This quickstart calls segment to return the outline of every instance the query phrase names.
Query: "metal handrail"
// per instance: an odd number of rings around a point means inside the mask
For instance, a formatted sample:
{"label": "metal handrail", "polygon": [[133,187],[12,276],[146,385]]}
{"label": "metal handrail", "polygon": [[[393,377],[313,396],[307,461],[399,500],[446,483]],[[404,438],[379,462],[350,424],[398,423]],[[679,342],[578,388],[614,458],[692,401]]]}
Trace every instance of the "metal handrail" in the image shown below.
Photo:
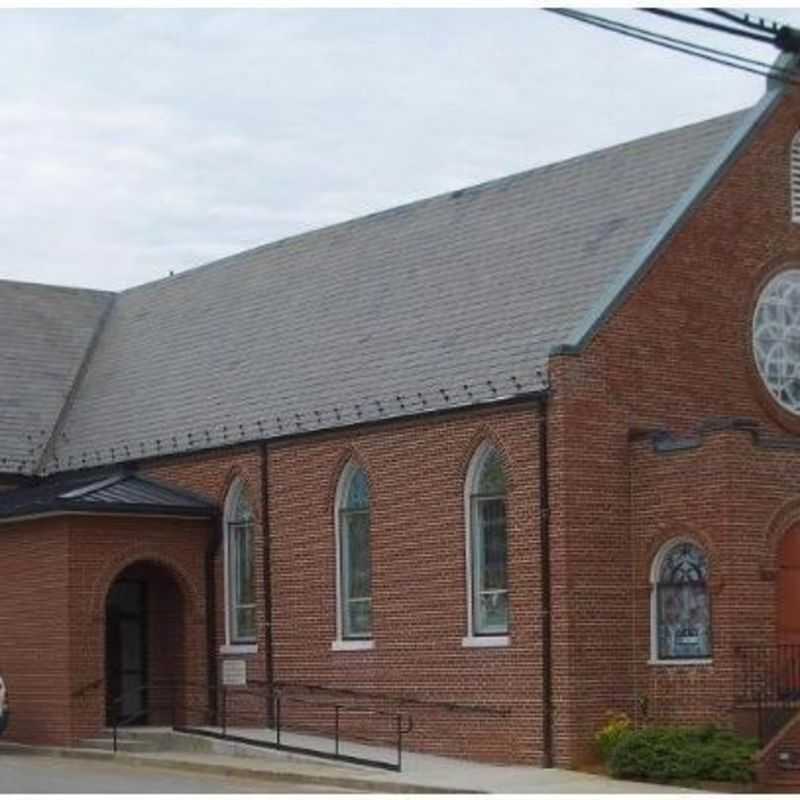
{"label": "metal handrail", "polygon": [[770,741],[790,718],[800,710],[800,644],[741,645],[734,650],[740,666],[737,672],[736,701],[739,705],[750,706],[756,710],[758,718],[758,738],[762,747]]}
{"label": "metal handrail", "polygon": [[[372,692],[354,689],[302,683],[281,681],[274,681],[273,686],[277,689],[301,690],[311,693],[319,693],[336,694],[400,705],[406,705],[433,708],[454,712],[487,714],[498,716],[509,716],[513,710],[507,706],[497,706],[463,703],[451,701],[434,701],[406,696]],[[250,683],[260,683],[266,685],[266,682],[250,681]]]}
{"label": "metal handrail", "polygon": [[[298,697],[284,687],[276,688],[258,681],[255,686],[242,686],[230,687],[223,685],[210,687],[206,684],[195,682],[153,681],[128,690],[110,701],[113,752],[117,753],[119,728],[132,722],[147,712],[167,708],[172,708],[172,730],[193,733],[268,748],[390,769],[397,771],[402,770],[402,757],[403,737],[411,733],[415,725],[409,712],[367,708],[362,705],[337,701],[327,701],[314,698]],[[342,753],[340,727],[342,713],[357,713],[393,720],[396,749],[396,761],[392,762],[349,755]],[[331,709],[334,717],[334,752],[288,744],[282,740],[282,710],[287,702],[295,702],[307,705]],[[275,742],[230,734],[227,727],[228,694],[241,694],[271,698],[275,732]],[[221,705],[220,733],[203,728],[195,728],[176,724],[179,701],[178,689],[191,687],[221,693]],[[120,709],[125,700],[147,691],[171,689],[171,703],[156,705],[148,704],[148,708],[125,716],[120,716]]]}
{"label": "metal handrail", "polygon": [[[118,749],[118,728],[131,722],[147,714],[150,708],[143,709],[120,719],[119,714],[119,710],[124,701],[133,696],[137,696],[147,691],[151,691],[156,688],[173,688],[168,684],[163,684],[156,682],[154,683],[143,684],[133,689],[129,690],[112,699],[109,704],[109,708],[112,713],[112,722],[113,752],[116,753]],[[173,697],[173,726],[174,728],[174,695]]]}
{"label": "metal handrail", "polygon": [[[178,704],[177,693],[180,688],[196,688],[208,691],[208,685],[204,683],[188,681],[177,681],[165,680],[163,681],[152,681],[146,684],[142,684],[121,694],[110,701],[109,707],[112,712],[112,722],[113,752],[117,753],[118,735],[119,727],[124,726],[152,711],[157,710],[172,709],[172,729],[176,729],[176,719]],[[121,718],[119,716],[119,709],[124,701],[132,696],[137,696],[145,692],[150,692],[156,690],[169,690],[171,694],[171,701],[168,705],[160,704],[155,706],[148,704],[147,708]],[[215,692],[217,687],[212,687]]]}
{"label": "metal handrail", "polygon": [[[366,709],[361,706],[332,702],[326,702],[293,696],[278,689],[274,696],[276,741],[280,746],[281,726],[281,710],[284,699],[307,705],[334,709],[334,757],[341,759],[374,766],[380,766],[394,769],[398,771],[402,771],[402,747],[403,737],[411,733],[413,729],[413,719],[410,714],[402,712],[391,712],[373,709]],[[342,711],[347,711],[383,717],[395,720],[396,752],[396,764],[373,759],[355,758],[342,755],[340,744],[340,720]],[[302,752],[303,748],[295,748],[295,752]],[[402,724],[404,715],[406,719],[406,726]]]}
{"label": "metal handrail", "polygon": [[[218,689],[221,694],[219,709],[219,732],[201,728],[182,727],[177,730],[271,749],[344,761],[351,763],[401,771],[402,766],[402,754],[403,738],[413,730],[413,719],[409,713],[366,708],[362,705],[293,696],[292,692],[260,681],[252,681],[254,685],[234,686],[219,685]],[[364,714],[394,720],[393,727],[397,757],[395,762],[350,755],[342,753],[340,724],[342,714],[347,712]],[[284,729],[282,711],[288,702],[296,702],[331,710],[333,715],[334,739],[332,751],[301,746],[287,743],[282,737]],[[229,696],[241,695],[263,697],[265,701],[265,712],[271,711],[272,725],[275,731],[275,742],[231,733],[228,730],[228,716]]]}

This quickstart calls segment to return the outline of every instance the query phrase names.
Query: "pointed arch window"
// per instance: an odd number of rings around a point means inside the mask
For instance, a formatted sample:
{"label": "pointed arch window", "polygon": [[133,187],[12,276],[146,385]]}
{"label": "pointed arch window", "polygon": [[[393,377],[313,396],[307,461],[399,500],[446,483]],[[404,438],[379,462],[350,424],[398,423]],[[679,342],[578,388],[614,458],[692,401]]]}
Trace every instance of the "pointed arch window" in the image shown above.
{"label": "pointed arch window", "polygon": [[793,223],[800,223],[800,131],[794,137],[791,144],[790,167],[791,214]]}
{"label": "pointed arch window", "polygon": [[254,515],[243,482],[237,481],[229,491],[225,507],[225,564],[226,586],[226,631],[228,644],[251,644],[256,642],[256,610],[254,548]]}
{"label": "pointed arch window", "polygon": [[338,640],[369,640],[372,636],[372,601],[370,511],[370,489],[366,473],[363,469],[350,463],[343,472],[338,493],[337,510],[338,605],[337,636]]}
{"label": "pointed arch window", "polygon": [[476,454],[468,474],[467,489],[468,538],[469,632],[470,636],[505,636],[509,629],[508,579],[507,570],[506,477],[503,464],[497,449],[485,444]]}
{"label": "pointed arch window", "polygon": [[654,560],[652,571],[652,654],[655,661],[709,660],[712,654],[712,625],[707,560],[704,551],[691,541],[669,542]]}

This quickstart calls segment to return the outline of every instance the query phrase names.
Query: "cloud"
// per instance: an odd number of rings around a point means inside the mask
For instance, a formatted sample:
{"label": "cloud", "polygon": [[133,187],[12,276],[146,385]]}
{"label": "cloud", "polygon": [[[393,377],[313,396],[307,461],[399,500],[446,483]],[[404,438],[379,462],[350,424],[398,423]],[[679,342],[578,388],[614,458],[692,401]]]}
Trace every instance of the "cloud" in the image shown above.
{"label": "cloud", "polygon": [[[763,92],[763,80],[635,43],[534,10],[304,11],[285,10],[77,11],[3,11],[0,29],[0,71],[11,79],[0,89],[0,220],[4,253],[0,277],[117,289],[166,275],[277,238],[746,106]],[[769,48],[744,43],[735,50],[771,61]],[[637,12],[615,11],[607,14],[653,26]],[[799,16],[782,10],[774,16]]]}

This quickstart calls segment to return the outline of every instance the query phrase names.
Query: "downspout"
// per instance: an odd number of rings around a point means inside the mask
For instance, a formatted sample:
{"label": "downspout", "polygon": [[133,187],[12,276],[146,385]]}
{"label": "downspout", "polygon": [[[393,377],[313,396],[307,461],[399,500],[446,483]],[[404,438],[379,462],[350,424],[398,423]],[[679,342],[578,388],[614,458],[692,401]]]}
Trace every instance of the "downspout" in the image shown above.
{"label": "downspout", "polygon": [[540,590],[542,666],[542,723],[543,747],[542,766],[550,769],[553,765],[553,710],[552,685],[551,589],[550,538],[549,471],[548,446],[548,397],[545,393],[540,402],[539,431],[539,488],[541,585]]}
{"label": "downspout", "polygon": [[264,567],[263,574],[266,611],[266,642],[265,677],[269,699],[267,706],[268,725],[273,726],[274,693],[273,621],[273,609],[271,585],[271,539],[269,519],[270,502],[268,456],[268,449],[266,440],[261,444],[262,464],[262,494],[263,498],[262,531],[264,546]]}
{"label": "downspout", "polygon": [[211,719],[216,719],[217,701],[217,652],[216,629],[216,600],[215,561],[220,545],[223,540],[223,530],[224,520],[222,514],[216,513],[213,519],[213,532],[207,548],[205,561],[206,585],[207,641],[208,645],[207,662],[208,700]]}

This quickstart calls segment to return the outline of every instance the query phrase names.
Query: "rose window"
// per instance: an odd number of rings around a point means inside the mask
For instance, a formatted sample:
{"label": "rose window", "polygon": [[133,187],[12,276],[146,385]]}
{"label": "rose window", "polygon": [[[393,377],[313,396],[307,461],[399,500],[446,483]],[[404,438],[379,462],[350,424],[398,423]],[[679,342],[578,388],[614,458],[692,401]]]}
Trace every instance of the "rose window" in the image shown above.
{"label": "rose window", "polygon": [[753,321],[753,351],[758,370],[772,397],[783,407],[796,414],[800,414],[800,268],[782,272],[769,281],[758,299]]}

